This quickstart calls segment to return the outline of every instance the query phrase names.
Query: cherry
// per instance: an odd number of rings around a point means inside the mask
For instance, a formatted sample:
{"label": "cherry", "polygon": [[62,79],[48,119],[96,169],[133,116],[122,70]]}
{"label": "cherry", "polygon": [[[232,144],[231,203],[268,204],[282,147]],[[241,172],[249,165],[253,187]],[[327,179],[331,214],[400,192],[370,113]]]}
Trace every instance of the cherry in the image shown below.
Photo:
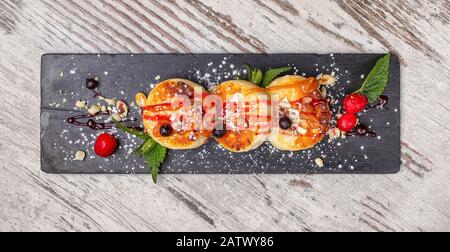
{"label": "cherry", "polygon": [[94,146],[94,150],[97,155],[101,157],[106,157],[110,156],[116,151],[118,144],[117,139],[113,136],[107,133],[105,133],[98,136]]}
{"label": "cherry", "polygon": [[345,97],[343,103],[343,109],[349,113],[357,113],[361,111],[366,107],[368,103],[368,99],[365,95],[361,94],[350,94]]}
{"label": "cherry", "polygon": [[345,113],[339,118],[337,124],[338,128],[342,131],[347,132],[351,131],[355,126],[357,121],[357,117],[352,113]]}

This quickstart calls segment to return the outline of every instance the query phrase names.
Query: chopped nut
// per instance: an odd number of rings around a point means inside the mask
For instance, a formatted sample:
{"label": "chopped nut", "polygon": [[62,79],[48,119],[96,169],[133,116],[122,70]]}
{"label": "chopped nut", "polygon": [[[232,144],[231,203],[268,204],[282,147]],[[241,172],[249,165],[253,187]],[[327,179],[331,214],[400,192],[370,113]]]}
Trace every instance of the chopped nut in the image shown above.
{"label": "chopped nut", "polygon": [[116,100],[111,98],[112,99],[106,98],[103,100],[109,104],[107,105],[115,106],[116,104]]}
{"label": "chopped nut", "polygon": [[77,108],[86,108],[86,101],[82,100],[78,100],[75,105]]}
{"label": "chopped nut", "polygon": [[305,135],[307,133],[307,129],[303,128],[299,126],[295,128],[298,133],[302,135]]}
{"label": "chopped nut", "polygon": [[91,115],[95,115],[101,111],[101,106],[97,105],[92,105],[88,110],[89,114]]}
{"label": "chopped nut", "polygon": [[312,102],[314,100],[310,97],[305,97],[302,99],[302,103],[304,104],[308,104]]}
{"label": "chopped nut", "polygon": [[120,122],[121,120],[122,122],[122,117],[118,114],[120,113],[113,113],[111,117],[115,120]]}
{"label": "chopped nut", "polygon": [[128,114],[128,108],[125,102],[122,101],[118,101],[116,105],[116,108],[120,117],[123,118],[125,118]]}
{"label": "chopped nut", "polygon": [[73,159],[73,161],[83,161],[85,159],[86,153],[83,151],[77,151],[75,154],[75,155]]}
{"label": "chopped nut", "polygon": [[291,108],[291,103],[288,101],[287,97],[283,99],[279,104],[280,107],[283,108]]}
{"label": "chopped nut", "polygon": [[327,93],[327,90],[323,85],[320,89],[321,93],[323,97],[326,97]]}
{"label": "chopped nut", "polygon": [[334,85],[336,82],[336,78],[331,75],[325,74],[324,75],[323,74],[319,80],[319,84],[324,85]]}
{"label": "chopped nut", "polygon": [[339,138],[341,135],[341,131],[337,128],[332,128],[330,129],[329,129],[327,133],[330,139],[332,139]]}
{"label": "chopped nut", "polygon": [[320,168],[324,167],[324,162],[322,158],[316,158],[315,161],[316,165]]}
{"label": "chopped nut", "polygon": [[300,121],[300,111],[296,109],[290,109],[288,110],[289,118],[291,118],[292,122],[296,124],[298,124]]}

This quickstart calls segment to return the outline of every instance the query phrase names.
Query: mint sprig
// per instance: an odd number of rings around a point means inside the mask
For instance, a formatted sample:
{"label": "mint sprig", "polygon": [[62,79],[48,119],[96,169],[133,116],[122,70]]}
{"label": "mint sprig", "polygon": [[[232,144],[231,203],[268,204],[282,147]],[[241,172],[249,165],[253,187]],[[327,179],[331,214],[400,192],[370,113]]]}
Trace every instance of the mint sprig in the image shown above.
{"label": "mint sprig", "polygon": [[253,68],[253,67],[249,65],[245,65],[247,69],[247,80],[257,85],[265,88],[266,87],[278,76],[283,73],[284,73],[289,71],[293,69],[290,67],[277,68],[271,69],[268,71],[264,73],[259,69],[257,68]]}
{"label": "mint sprig", "polygon": [[153,181],[155,183],[157,182],[157,178],[159,174],[160,170],[159,169],[161,165],[164,161],[166,156],[166,148],[158,144],[156,144],[149,152],[146,156],[147,164],[149,166]]}
{"label": "mint sprig", "polygon": [[283,67],[281,68],[275,68],[271,69],[264,74],[264,76],[261,86],[265,88],[266,87],[278,76],[283,73],[291,71],[293,69],[290,67]]}
{"label": "mint sprig", "polygon": [[135,129],[131,129],[123,125],[112,117],[112,120],[118,129],[124,132],[135,136],[140,139],[141,139],[145,142],[137,149],[133,152],[137,153],[146,160],[148,166],[154,183],[156,183],[160,171],[160,167],[164,161],[166,157],[167,149],[163,146],[159,144],[154,140],[150,136],[143,132]]}
{"label": "mint sprig", "polygon": [[149,136],[143,132],[135,129],[129,128],[123,125],[116,120],[117,119],[111,118],[113,122],[116,126],[117,128],[126,133],[136,136],[136,137],[145,141],[148,140]]}
{"label": "mint sprig", "polygon": [[377,61],[376,65],[372,69],[368,75],[360,89],[357,90],[353,93],[360,93],[365,95],[368,99],[370,104],[377,101],[378,97],[383,94],[384,91],[387,86],[389,79],[389,69],[391,56],[390,52]]}
{"label": "mint sprig", "polygon": [[247,71],[247,80],[254,83],[254,84],[258,85],[260,84],[263,77],[263,74],[261,70],[259,69],[253,68],[252,66],[248,65],[246,65]]}

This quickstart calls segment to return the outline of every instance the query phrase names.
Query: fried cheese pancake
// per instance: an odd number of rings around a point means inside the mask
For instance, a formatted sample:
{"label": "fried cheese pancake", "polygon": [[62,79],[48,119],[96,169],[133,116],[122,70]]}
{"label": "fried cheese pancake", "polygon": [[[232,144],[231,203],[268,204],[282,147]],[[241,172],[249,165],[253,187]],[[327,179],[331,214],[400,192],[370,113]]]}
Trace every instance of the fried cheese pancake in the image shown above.
{"label": "fried cheese pancake", "polygon": [[[194,123],[202,120],[202,97],[208,92],[201,86],[191,81],[183,79],[170,79],[161,82],[152,90],[147,97],[142,93],[136,94],[136,102],[142,110],[142,115],[145,132],[149,134],[154,140],[163,146],[172,149],[191,149],[203,146],[211,134],[211,130],[206,130]],[[194,102],[194,93],[200,93],[200,104]],[[185,104],[179,104],[182,97],[187,98],[190,102]]]}
{"label": "fried cheese pancake", "polygon": [[223,122],[225,126],[225,130],[219,137],[215,134],[215,138],[222,147],[233,152],[246,152],[258,148],[266,140],[270,130],[270,108],[268,100],[268,96],[266,90],[250,82],[241,80],[231,80],[223,83],[216,87],[212,93],[220,97],[224,101],[223,112]]}
{"label": "fried cheese pancake", "polygon": [[288,122],[283,125],[286,129],[282,127],[274,127],[270,133],[269,140],[273,146],[281,150],[293,151],[297,151],[311,148],[320,142],[324,137],[329,128],[331,114],[328,103],[319,90],[319,82],[315,77],[306,78],[294,75],[289,75],[275,79],[267,88],[267,92],[271,95],[272,99],[276,98],[279,102],[278,107],[278,114],[281,126],[281,119]]}

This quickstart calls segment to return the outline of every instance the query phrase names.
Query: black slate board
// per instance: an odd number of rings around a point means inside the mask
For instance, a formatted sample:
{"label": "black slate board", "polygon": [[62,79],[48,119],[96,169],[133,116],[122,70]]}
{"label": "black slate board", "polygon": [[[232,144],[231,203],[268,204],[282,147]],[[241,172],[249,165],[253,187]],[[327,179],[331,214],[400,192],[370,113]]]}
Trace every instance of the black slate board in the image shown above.
{"label": "black slate board", "polygon": [[[337,98],[358,88],[367,74],[381,55],[375,54],[235,54],[126,54],[111,55],[102,54],[48,54],[42,56],[41,84],[41,170],[50,173],[76,174],[115,173],[148,173],[144,160],[128,153],[139,141],[117,132],[121,147],[113,157],[106,159],[95,157],[92,150],[93,141],[100,132],[67,124],[66,118],[82,113],[74,109],[75,100],[92,98],[92,93],[83,86],[87,77],[99,76],[101,83],[100,90],[105,97],[115,97],[131,102],[137,92],[149,92],[150,86],[164,79],[178,77],[190,79],[208,87],[211,81],[219,82],[232,78],[232,70],[241,71],[244,62],[263,69],[288,65],[294,65],[298,70],[298,74],[305,74],[309,76],[335,71],[339,79],[338,84],[328,91]],[[387,110],[372,109],[360,116],[361,121],[368,125],[381,136],[381,139],[366,137],[349,137],[330,142],[326,139],[313,149],[299,152],[285,152],[276,150],[267,143],[256,150],[241,154],[231,153],[221,148],[213,139],[200,149],[184,151],[169,151],[168,157],[162,168],[162,173],[175,174],[238,174],[261,173],[275,174],[292,173],[362,173],[373,174],[396,173],[400,168],[400,68],[398,58],[394,56],[390,68],[390,82],[385,93],[390,99]],[[86,160],[82,162],[70,160],[78,149],[88,152]],[[318,168],[313,160],[317,157],[323,157],[326,167]],[[139,115],[137,109],[133,115]]]}

